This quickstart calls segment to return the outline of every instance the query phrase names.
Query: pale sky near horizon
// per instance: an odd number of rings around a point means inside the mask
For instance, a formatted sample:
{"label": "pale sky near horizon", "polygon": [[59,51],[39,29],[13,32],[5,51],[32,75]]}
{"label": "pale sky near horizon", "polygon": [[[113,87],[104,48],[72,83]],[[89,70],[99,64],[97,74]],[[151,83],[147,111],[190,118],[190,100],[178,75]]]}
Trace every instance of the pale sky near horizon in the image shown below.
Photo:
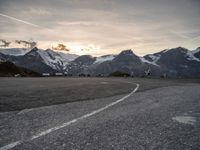
{"label": "pale sky near horizon", "polygon": [[[117,53],[125,49],[132,49],[136,54],[141,55],[157,52],[164,49],[182,46],[192,50],[200,46],[200,0],[0,0],[0,39],[5,39],[9,41],[20,40],[27,40],[32,39],[38,42],[38,47],[46,49],[59,43],[64,43],[71,49],[71,53],[75,53],[80,55],[85,54],[90,54],[96,56],[107,54]],[[91,49],[88,51],[81,51],[81,49]]]}

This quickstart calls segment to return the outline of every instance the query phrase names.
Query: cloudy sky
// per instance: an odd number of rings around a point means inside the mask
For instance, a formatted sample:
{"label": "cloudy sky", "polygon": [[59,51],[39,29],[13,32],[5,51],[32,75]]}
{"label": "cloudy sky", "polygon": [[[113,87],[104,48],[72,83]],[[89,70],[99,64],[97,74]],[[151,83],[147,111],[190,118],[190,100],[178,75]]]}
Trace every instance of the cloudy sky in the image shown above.
{"label": "cloudy sky", "polygon": [[[152,53],[165,49],[180,46],[192,49],[200,46],[200,0],[0,0],[0,39],[5,39],[9,41],[20,40],[27,40],[32,39],[38,42],[38,47],[46,49],[49,48],[58,43],[64,43],[70,48],[72,53],[83,54],[90,54],[96,56],[106,54],[117,53],[125,49],[132,49],[136,54],[141,55]],[[87,49],[82,52],[81,49]]]}

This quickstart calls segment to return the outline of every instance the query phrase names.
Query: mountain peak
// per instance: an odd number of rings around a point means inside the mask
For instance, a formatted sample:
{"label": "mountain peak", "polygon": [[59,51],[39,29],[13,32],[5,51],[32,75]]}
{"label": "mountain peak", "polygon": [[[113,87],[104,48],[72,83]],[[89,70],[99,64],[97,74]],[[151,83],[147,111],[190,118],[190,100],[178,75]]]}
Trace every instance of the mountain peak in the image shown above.
{"label": "mountain peak", "polygon": [[115,61],[122,62],[136,63],[139,64],[141,63],[140,58],[136,55],[135,55],[131,49],[127,49],[129,50],[123,50],[119,55],[114,58]]}
{"label": "mountain peak", "polygon": [[179,46],[180,47],[174,48],[174,49],[182,51],[187,51],[189,50],[183,47]]}
{"label": "mountain peak", "polygon": [[33,51],[31,52],[36,51],[40,50],[36,47],[35,47],[33,48],[32,48],[30,52]]}
{"label": "mountain peak", "polygon": [[24,55],[36,55],[39,50],[37,47],[35,47],[32,49],[27,53]]}
{"label": "mountain peak", "polygon": [[174,48],[176,49],[186,49],[186,48],[179,46],[179,47]]}
{"label": "mountain peak", "polygon": [[164,50],[164,53],[187,53],[188,51],[189,50],[183,47],[177,47],[175,48]]}
{"label": "mountain peak", "polygon": [[126,49],[128,50],[124,50],[118,55],[134,55],[133,51],[130,49]]}

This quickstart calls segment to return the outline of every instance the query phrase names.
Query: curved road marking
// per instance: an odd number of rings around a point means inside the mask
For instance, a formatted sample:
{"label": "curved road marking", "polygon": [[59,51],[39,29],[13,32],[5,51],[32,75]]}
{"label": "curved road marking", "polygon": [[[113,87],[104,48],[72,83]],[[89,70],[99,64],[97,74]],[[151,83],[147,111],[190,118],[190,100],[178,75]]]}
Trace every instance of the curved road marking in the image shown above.
{"label": "curved road marking", "polygon": [[[78,118],[72,120],[68,122],[62,124],[58,126],[48,129],[37,134],[31,137],[30,139],[26,140],[26,141],[30,141],[46,135],[52,132],[60,129],[70,125],[76,122],[87,118],[92,116],[105,110],[112,106],[113,106],[123,101],[129,97],[138,90],[139,86],[140,85],[136,83],[132,83],[136,85],[136,88],[130,93],[122,98],[103,107],[93,111]],[[4,146],[0,148],[0,150],[8,150],[14,148],[14,147],[19,145],[25,142],[25,141],[21,140],[22,141],[17,141]]]}
{"label": "curved road marking", "polygon": [[0,148],[0,150],[6,150],[14,148],[16,146],[21,144],[21,142],[20,141],[16,141],[16,142],[11,143],[7,145]]}

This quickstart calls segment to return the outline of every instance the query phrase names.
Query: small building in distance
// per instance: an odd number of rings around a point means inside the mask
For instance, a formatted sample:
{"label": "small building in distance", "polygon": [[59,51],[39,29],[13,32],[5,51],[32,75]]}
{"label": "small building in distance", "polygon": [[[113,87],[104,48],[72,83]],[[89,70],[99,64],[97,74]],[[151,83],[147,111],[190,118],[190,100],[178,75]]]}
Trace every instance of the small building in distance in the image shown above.
{"label": "small building in distance", "polygon": [[55,76],[63,76],[63,73],[61,73],[57,72],[56,74],[55,72]]}
{"label": "small building in distance", "polygon": [[42,73],[42,76],[47,77],[51,76],[50,75],[50,73]]}

